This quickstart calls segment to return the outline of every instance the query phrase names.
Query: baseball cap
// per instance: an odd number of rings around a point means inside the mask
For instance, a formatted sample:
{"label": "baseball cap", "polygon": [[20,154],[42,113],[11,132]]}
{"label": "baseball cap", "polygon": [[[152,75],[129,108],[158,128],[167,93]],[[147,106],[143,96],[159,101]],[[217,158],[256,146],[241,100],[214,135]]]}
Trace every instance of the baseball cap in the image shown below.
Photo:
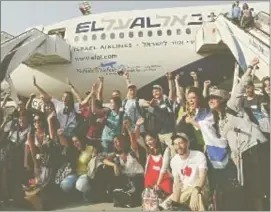
{"label": "baseball cap", "polygon": [[227,101],[229,98],[229,94],[226,90],[220,89],[210,89],[210,92],[208,98],[209,99],[212,97],[217,97],[221,99],[223,101]]}
{"label": "baseball cap", "polygon": [[247,82],[246,87],[250,86],[254,86],[254,84],[252,80],[251,80]]}
{"label": "baseball cap", "polygon": [[188,136],[184,133],[178,133],[174,134],[171,138],[172,142],[177,138],[181,138],[187,141],[189,141],[189,140]]}
{"label": "baseball cap", "polygon": [[153,85],[153,89],[158,89],[163,90],[163,88],[159,85]]}

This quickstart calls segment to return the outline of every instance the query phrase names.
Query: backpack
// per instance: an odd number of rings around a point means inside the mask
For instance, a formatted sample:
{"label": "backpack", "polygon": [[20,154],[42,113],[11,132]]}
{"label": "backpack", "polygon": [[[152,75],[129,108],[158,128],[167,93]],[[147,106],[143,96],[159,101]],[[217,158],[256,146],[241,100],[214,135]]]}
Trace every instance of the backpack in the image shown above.
{"label": "backpack", "polygon": [[[136,106],[136,109],[139,113],[142,118],[145,118],[146,114],[145,115],[145,110],[142,110],[139,104],[139,98],[137,97],[135,102]],[[123,109],[124,113],[125,111],[125,107],[127,103],[128,99],[125,99],[123,103],[123,107],[122,105]]]}
{"label": "backpack", "polygon": [[[150,113],[146,113],[145,117],[145,128],[148,133],[148,131],[151,132],[160,133],[160,132],[162,128],[162,123],[155,115]],[[164,99],[164,100],[166,107],[162,112],[165,113],[163,112],[167,111],[169,117],[171,117],[171,114],[169,113],[173,112],[171,108],[171,105],[168,99]],[[170,111],[171,111],[172,112],[168,112]]]}

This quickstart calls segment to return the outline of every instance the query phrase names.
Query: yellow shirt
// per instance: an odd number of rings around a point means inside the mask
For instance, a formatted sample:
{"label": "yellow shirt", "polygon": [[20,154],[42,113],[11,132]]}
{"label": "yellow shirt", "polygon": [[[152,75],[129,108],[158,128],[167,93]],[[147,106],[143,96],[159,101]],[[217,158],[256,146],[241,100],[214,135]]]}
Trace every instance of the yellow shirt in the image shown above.
{"label": "yellow shirt", "polygon": [[92,157],[94,152],[94,150],[93,146],[86,146],[86,149],[80,153],[78,160],[77,165],[76,173],[79,175],[87,174],[88,168],[88,164]]}

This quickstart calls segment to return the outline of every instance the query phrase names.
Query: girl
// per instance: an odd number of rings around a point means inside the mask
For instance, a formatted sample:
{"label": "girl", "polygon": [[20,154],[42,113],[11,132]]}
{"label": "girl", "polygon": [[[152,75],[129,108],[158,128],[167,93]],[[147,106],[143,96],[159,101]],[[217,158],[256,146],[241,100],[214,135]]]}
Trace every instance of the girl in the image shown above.
{"label": "girl", "polygon": [[157,184],[159,176],[163,161],[162,150],[161,144],[159,141],[158,135],[150,133],[147,133],[145,138],[147,147],[147,153],[148,155],[145,170],[145,180],[144,184],[145,188],[149,188],[147,187],[153,188],[156,190],[160,189],[164,192],[166,196],[170,195],[172,192],[172,184],[170,175],[168,171],[163,175],[163,177],[158,184]]}

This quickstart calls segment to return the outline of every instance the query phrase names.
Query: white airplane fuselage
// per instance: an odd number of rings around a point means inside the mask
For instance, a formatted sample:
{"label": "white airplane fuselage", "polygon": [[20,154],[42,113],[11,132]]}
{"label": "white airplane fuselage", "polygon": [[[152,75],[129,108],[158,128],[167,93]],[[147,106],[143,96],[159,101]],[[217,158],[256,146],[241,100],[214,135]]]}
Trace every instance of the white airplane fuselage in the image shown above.
{"label": "white airplane fuselage", "polygon": [[[38,84],[52,96],[59,97],[63,91],[67,90],[66,78],[69,78],[82,95],[87,91],[91,89],[92,84],[97,80],[98,76],[105,76],[104,95],[107,99],[111,94],[112,90],[117,89],[123,92],[126,90],[126,84],[124,79],[120,77],[117,73],[120,69],[124,69],[130,72],[132,82],[140,88],[168,73],[175,70],[208,56],[195,53],[195,38],[197,31],[205,21],[210,21],[210,15],[212,12],[217,16],[221,13],[225,13],[231,11],[231,5],[216,5],[214,6],[205,6],[159,9],[141,10],[95,14],[79,17],[52,25],[43,27],[43,32],[47,34],[50,30],[65,28],[65,40],[71,45],[72,63],[57,65],[47,65],[32,67],[23,64],[19,65],[11,75],[14,85],[19,95],[27,96],[31,93],[38,93],[32,83],[32,76],[35,76]],[[249,3],[256,11],[268,10],[268,2],[264,3]]]}

